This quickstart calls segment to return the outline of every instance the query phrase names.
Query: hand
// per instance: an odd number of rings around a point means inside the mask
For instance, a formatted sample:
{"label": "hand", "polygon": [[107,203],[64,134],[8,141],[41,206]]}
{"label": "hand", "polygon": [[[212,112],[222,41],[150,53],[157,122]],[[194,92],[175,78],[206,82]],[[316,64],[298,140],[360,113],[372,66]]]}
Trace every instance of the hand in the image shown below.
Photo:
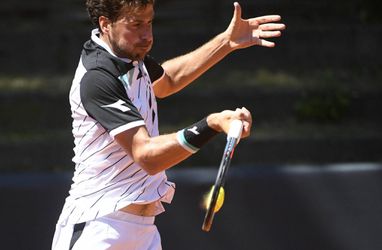
{"label": "hand", "polygon": [[258,45],[266,47],[274,47],[275,43],[262,38],[270,38],[277,37],[281,36],[281,30],[284,30],[286,26],[281,23],[273,23],[281,20],[281,17],[278,15],[268,15],[254,18],[246,19],[241,19],[241,6],[236,1],[234,4],[234,12],[233,17],[230,24],[225,32],[228,37],[231,49],[239,49],[249,47],[254,45]]}
{"label": "hand", "polygon": [[207,118],[207,122],[209,126],[217,131],[226,133],[227,134],[230,128],[231,122],[234,120],[241,120],[243,123],[243,129],[241,137],[242,138],[248,137],[250,135],[252,123],[252,117],[250,112],[244,107],[242,108],[237,108],[235,111],[231,110],[225,110],[219,113],[215,113],[208,116]]}

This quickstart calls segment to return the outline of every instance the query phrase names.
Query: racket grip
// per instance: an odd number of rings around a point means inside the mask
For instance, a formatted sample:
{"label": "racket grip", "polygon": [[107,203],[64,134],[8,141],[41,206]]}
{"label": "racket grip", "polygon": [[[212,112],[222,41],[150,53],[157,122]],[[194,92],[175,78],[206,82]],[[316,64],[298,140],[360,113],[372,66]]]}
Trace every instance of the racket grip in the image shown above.
{"label": "racket grip", "polygon": [[241,138],[242,128],[243,130],[243,125],[242,121],[238,120],[233,120],[230,125],[230,127],[229,131],[227,135],[227,139],[230,138],[240,139]]}

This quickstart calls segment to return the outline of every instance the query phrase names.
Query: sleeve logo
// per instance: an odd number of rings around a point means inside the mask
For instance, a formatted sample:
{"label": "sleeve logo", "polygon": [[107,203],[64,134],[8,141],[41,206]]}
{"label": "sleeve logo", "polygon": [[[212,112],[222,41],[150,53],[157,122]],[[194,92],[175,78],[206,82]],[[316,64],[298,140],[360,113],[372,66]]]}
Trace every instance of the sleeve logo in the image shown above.
{"label": "sleeve logo", "polygon": [[108,105],[104,105],[100,107],[107,108],[114,108],[119,110],[123,112],[126,112],[131,110],[131,109],[123,105],[127,103],[126,102],[120,99],[116,102]]}
{"label": "sleeve logo", "polygon": [[198,128],[199,127],[195,126],[194,127],[187,129],[189,131],[195,134],[195,135],[199,135],[200,134],[197,130]]}

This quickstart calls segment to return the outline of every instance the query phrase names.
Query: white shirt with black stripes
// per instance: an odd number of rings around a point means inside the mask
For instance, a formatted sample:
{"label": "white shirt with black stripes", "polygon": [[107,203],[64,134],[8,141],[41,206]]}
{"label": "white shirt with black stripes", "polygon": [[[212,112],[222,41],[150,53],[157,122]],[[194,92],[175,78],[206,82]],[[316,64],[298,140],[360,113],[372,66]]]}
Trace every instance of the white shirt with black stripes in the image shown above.
{"label": "white shirt with black stripes", "polygon": [[171,202],[175,189],[175,184],[168,181],[164,171],[153,176],[148,175],[121,147],[114,139],[115,135],[132,128],[145,125],[151,136],[159,135],[158,126],[157,106],[152,87],[153,80],[160,77],[160,66],[144,61],[133,63],[127,59],[117,58],[106,44],[99,39],[97,30],[93,30],[91,38],[85,45],[72,84],[69,96],[73,121],[72,126],[72,131],[74,138],[74,156],[75,170],[70,191],[59,219],[59,224],[73,224],[85,222],[111,213],[133,203],[142,204],[157,202],[157,215],[165,210],[161,202]]}

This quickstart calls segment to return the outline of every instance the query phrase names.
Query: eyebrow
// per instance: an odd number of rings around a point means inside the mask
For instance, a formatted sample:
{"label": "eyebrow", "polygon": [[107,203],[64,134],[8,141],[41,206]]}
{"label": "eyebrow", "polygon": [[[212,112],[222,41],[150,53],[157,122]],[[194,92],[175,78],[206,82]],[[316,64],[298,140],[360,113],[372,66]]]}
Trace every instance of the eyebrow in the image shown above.
{"label": "eyebrow", "polygon": [[[137,22],[142,23],[146,22],[147,19],[142,19],[134,17],[125,17],[124,19],[129,22]],[[154,20],[155,16],[155,13],[152,13],[154,14],[150,17],[150,21]]]}

